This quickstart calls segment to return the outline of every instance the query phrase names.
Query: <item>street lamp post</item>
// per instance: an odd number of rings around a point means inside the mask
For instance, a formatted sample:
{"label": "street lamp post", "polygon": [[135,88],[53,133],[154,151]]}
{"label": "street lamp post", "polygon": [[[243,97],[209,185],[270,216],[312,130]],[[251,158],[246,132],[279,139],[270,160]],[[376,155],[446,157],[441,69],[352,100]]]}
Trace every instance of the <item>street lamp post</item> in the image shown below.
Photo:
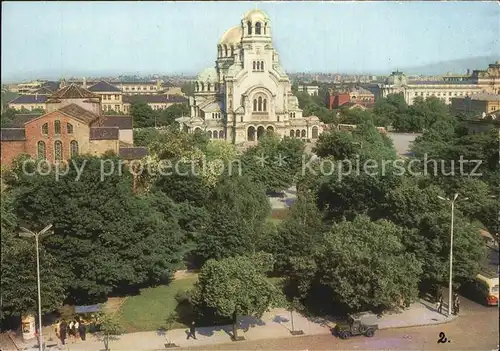
{"label": "street lamp post", "polygon": [[35,238],[36,246],[37,271],[37,279],[38,301],[39,337],[39,350],[42,351],[43,349],[43,341],[42,326],[41,303],[40,275],[39,249],[39,238],[43,237],[45,234],[50,235],[49,229],[53,226],[50,224],[43,229],[39,232],[35,233],[27,229],[22,227],[20,228],[22,232],[18,235],[21,237]]}
{"label": "street lamp post", "polygon": [[[448,313],[448,317],[450,317],[452,312],[451,310],[452,302],[452,280],[453,258],[453,246],[454,224],[454,204],[458,197],[458,193],[455,193],[453,200],[439,196],[437,197],[442,200],[451,202],[451,219],[450,242],[450,254],[449,261],[450,259],[449,274],[449,294]],[[464,198],[463,201],[467,200],[469,198]]]}

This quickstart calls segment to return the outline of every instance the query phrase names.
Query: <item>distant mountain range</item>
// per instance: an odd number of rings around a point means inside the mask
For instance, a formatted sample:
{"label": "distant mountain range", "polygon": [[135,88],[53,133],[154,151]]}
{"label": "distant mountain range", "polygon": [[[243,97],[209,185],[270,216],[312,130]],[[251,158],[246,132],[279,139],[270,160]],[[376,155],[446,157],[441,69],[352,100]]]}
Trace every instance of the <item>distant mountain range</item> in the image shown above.
{"label": "distant mountain range", "polygon": [[469,68],[471,73],[474,70],[483,70],[487,68],[489,64],[493,63],[500,59],[500,56],[480,56],[480,57],[461,59],[440,62],[421,66],[417,66],[402,68],[398,69],[408,75],[441,75],[450,72],[457,74],[466,74]]}

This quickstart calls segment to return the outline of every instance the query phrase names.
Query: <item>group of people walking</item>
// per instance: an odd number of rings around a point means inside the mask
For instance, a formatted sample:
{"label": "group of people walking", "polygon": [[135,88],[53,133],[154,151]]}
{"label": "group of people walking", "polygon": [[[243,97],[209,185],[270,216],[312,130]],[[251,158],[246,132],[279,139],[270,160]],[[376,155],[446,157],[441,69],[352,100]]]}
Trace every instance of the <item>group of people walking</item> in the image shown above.
{"label": "group of people walking", "polygon": [[61,341],[64,346],[68,337],[74,342],[78,339],[85,341],[86,339],[86,326],[83,321],[76,319],[69,322],[69,324],[64,320],[57,324],[56,330],[56,334]]}
{"label": "group of people walking", "polygon": [[[460,306],[460,299],[458,294],[456,292],[453,297],[453,307],[452,312],[454,315],[458,315],[459,314]],[[441,294],[438,299],[437,305],[437,309],[438,313],[442,313],[443,304],[444,302],[443,295]]]}

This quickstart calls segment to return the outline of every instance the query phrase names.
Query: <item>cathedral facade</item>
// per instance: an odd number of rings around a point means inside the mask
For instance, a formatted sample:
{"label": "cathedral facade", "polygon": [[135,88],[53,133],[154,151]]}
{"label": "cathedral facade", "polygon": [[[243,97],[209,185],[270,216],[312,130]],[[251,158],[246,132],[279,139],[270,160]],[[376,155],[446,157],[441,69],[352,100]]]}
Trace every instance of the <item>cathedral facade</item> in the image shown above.
{"label": "cathedral facade", "polygon": [[177,119],[182,129],[188,132],[207,132],[215,139],[223,139],[236,144],[255,141],[267,132],[271,132],[282,137],[287,136],[314,141],[323,130],[324,126],[316,116],[303,117],[296,98],[292,92],[290,80],[280,64],[278,52],[273,48],[271,23],[269,18],[263,11],[254,9],[246,13],[238,26],[234,26],[224,33],[217,47],[217,59],[214,67],[206,68],[196,79],[194,96],[189,98],[190,116]]}

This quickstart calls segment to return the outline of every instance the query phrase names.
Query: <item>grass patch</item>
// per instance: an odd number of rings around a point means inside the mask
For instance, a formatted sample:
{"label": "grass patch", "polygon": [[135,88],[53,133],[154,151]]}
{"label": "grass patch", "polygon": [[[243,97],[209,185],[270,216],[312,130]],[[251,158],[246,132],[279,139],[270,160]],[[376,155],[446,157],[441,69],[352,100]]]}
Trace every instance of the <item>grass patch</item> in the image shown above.
{"label": "grass patch", "polygon": [[[166,317],[176,310],[178,304],[174,296],[180,292],[192,289],[197,280],[197,273],[191,276],[172,281],[169,285],[163,285],[150,288],[142,289],[140,295],[132,296],[127,298],[116,315],[121,325],[127,333],[143,331],[148,331],[157,330],[165,326]],[[280,286],[283,278],[279,277],[266,278],[273,284]],[[183,328],[188,327],[184,324],[177,322],[173,324],[173,328]]]}
{"label": "grass patch", "polygon": [[[178,292],[190,290],[197,280],[197,276],[186,278],[172,281],[169,285],[163,285],[150,288],[142,289],[140,294],[135,296],[130,296],[121,306],[117,316],[123,328],[128,332],[149,331],[156,330],[165,326],[165,318],[176,310],[177,304],[175,297]],[[178,323],[174,323],[172,328],[183,328],[185,325]]]}

